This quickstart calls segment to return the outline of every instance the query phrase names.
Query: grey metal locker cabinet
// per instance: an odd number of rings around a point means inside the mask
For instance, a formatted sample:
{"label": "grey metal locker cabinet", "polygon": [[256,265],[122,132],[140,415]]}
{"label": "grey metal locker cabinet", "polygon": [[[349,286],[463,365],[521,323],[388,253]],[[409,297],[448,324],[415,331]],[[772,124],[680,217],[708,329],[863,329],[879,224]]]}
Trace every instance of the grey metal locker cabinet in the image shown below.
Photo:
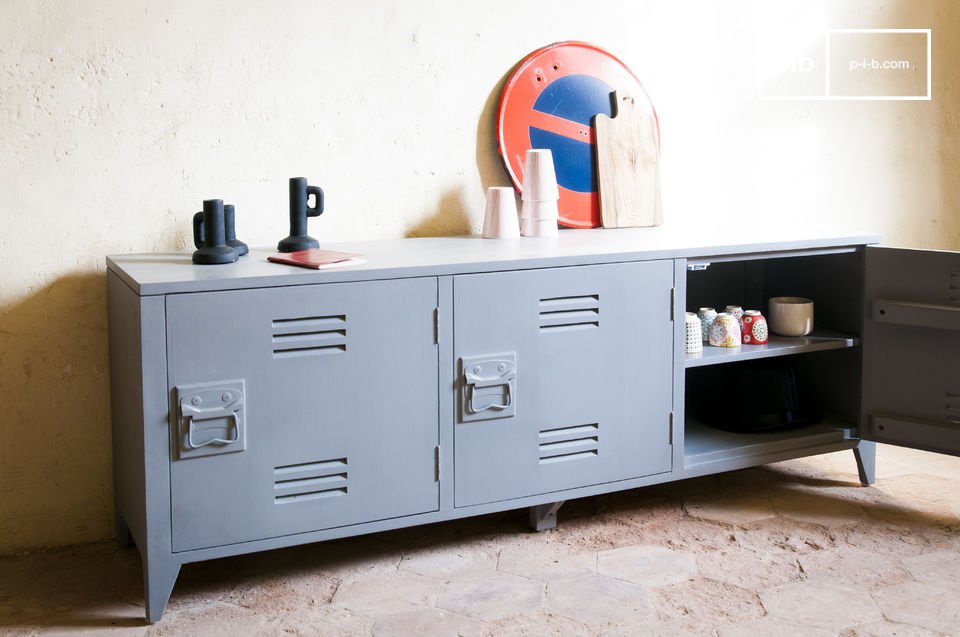
{"label": "grey metal locker cabinet", "polygon": [[872,247],[866,248],[865,314],[863,340],[863,394],[861,438],[950,454],[960,456],[960,257],[959,253]]}
{"label": "grey metal locker cabinet", "polygon": [[438,441],[437,362],[433,315],[437,300],[436,278],[413,279],[170,295],[167,299],[167,340],[171,402],[171,485],[173,551],[184,551],[438,510],[439,492],[433,460]]}
{"label": "grey metal locker cabinet", "polygon": [[670,260],[456,276],[454,280],[454,344],[458,398],[455,431],[455,505],[460,507],[545,493],[670,471],[673,345],[671,307],[674,267]]}

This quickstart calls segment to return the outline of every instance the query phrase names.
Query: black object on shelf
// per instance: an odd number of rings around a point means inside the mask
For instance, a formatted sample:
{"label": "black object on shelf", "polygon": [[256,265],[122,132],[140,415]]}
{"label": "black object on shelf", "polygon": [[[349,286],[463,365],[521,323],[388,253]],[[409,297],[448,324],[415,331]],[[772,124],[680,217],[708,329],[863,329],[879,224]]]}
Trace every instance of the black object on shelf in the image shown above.
{"label": "black object on shelf", "polygon": [[[289,187],[290,221],[290,235],[280,241],[278,245],[278,251],[284,253],[294,252],[311,248],[319,248],[319,241],[307,235],[307,218],[320,216],[324,210],[324,192],[319,186],[309,186],[305,177],[290,178]],[[307,205],[309,195],[314,195],[315,203],[312,208]]]}
{"label": "black object on shelf", "polygon": [[[247,244],[237,239],[235,229],[235,205],[226,204],[223,206],[224,216],[225,244],[236,250],[239,256],[243,256],[249,253],[249,249]],[[205,235],[203,221],[203,217],[204,213],[201,211],[194,214],[193,223],[194,243],[196,248],[202,248],[205,243]]]}
{"label": "black object on shelf", "polygon": [[194,216],[194,242],[198,248],[193,254],[192,260],[194,264],[205,265],[225,264],[235,262],[239,257],[237,250],[226,244],[224,207],[222,199],[212,199],[203,201],[203,213]]}
{"label": "black object on shelf", "polygon": [[227,246],[233,247],[237,251],[239,256],[243,256],[249,253],[249,249],[246,243],[237,239],[235,228],[235,209],[234,205],[224,204],[225,238]]}
{"label": "black object on shelf", "polygon": [[709,426],[728,431],[745,433],[750,432],[775,431],[816,423],[822,420],[822,413],[818,404],[813,400],[808,387],[798,381],[794,368],[777,361],[758,361],[751,364],[731,366],[720,366],[688,378],[687,410],[701,422]]}

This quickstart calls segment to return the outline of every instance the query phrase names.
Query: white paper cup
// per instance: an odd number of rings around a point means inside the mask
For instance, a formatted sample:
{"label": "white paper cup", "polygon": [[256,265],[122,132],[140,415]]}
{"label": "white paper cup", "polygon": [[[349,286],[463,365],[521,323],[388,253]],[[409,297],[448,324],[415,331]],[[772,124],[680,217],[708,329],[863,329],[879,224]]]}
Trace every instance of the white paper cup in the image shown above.
{"label": "white paper cup", "polygon": [[552,154],[549,149],[531,149],[526,152],[522,188],[522,200],[539,201],[558,200],[559,192]]}
{"label": "white paper cup", "polygon": [[548,201],[533,201],[523,200],[521,203],[521,211],[520,218],[532,220],[548,220],[552,221],[556,224],[558,217],[558,205],[556,200]]}
{"label": "white paper cup", "polygon": [[488,187],[483,228],[483,237],[493,239],[507,239],[518,238],[520,234],[514,189],[510,187]]}
{"label": "white paper cup", "polygon": [[812,300],[801,297],[772,297],[769,302],[769,311],[767,317],[768,326],[772,332],[782,336],[802,336],[810,334],[813,330],[814,304]]}
{"label": "white paper cup", "polygon": [[558,235],[558,226],[556,220],[521,219],[521,235],[528,237],[550,237]]}

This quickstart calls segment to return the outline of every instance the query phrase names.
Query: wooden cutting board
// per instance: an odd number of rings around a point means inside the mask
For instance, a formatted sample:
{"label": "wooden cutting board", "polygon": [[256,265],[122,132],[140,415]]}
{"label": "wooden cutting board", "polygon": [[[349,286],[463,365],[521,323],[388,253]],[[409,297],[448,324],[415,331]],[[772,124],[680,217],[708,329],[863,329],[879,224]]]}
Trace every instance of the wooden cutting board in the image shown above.
{"label": "wooden cutting board", "polygon": [[649,226],[662,224],[657,121],[652,111],[639,109],[637,100],[616,90],[613,94],[615,106],[613,119],[599,113],[595,118],[595,127],[599,194],[602,225],[607,228]]}

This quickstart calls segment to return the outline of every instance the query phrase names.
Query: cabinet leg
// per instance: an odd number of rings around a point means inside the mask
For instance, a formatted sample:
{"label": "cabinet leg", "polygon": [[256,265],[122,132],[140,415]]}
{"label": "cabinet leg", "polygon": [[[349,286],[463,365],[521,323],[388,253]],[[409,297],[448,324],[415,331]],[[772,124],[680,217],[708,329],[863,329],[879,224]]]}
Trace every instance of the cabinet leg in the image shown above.
{"label": "cabinet leg", "polygon": [[870,486],[875,482],[876,476],[876,443],[871,441],[865,441],[861,440],[853,450],[857,465],[860,481],[863,486]]}
{"label": "cabinet leg", "polygon": [[557,524],[557,513],[559,509],[566,501],[561,501],[542,505],[529,507],[529,522],[531,527],[537,531],[541,531],[556,528]]}
{"label": "cabinet leg", "polygon": [[144,594],[145,600],[145,612],[147,621],[152,624],[160,620],[165,609],[180,570],[180,563],[171,560],[151,561],[145,559],[143,563]]}

